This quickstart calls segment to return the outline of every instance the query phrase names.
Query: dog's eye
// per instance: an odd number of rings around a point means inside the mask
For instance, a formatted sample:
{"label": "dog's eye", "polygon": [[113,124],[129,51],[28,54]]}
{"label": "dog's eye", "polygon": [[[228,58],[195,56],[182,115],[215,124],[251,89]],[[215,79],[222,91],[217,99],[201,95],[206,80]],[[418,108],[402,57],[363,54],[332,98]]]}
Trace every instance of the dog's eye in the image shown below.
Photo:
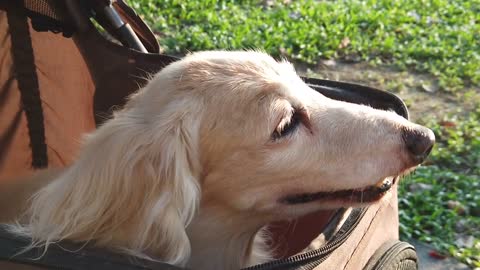
{"label": "dog's eye", "polygon": [[272,135],[272,139],[275,140],[285,137],[293,133],[298,127],[302,121],[302,117],[300,113],[296,111],[294,111],[290,119],[285,122],[280,124],[273,133]]}

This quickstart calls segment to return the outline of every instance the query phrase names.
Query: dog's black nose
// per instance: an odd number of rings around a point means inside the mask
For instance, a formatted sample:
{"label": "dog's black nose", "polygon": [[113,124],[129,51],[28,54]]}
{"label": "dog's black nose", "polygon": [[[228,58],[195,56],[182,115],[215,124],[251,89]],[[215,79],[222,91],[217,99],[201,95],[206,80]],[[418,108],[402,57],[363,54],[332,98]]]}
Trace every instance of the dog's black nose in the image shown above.
{"label": "dog's black nose", "polygon": [[420,163],[424,161],[431,151],[435,142],[435,136],[433,132],[429,129],[422,126],[417,126],[413,128],[403,129],[403,138],[405,143],[408,150],[415,162]]}

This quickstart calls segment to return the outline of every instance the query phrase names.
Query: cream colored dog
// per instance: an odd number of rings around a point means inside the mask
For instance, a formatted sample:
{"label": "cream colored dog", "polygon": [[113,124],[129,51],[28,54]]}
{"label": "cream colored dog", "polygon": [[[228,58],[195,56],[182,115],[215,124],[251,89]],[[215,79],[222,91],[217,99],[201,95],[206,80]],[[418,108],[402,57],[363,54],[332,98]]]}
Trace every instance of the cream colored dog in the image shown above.
{"label": "cream colored dog", "polygon": [[265,54],[257,52],[203,52],[192,54],[166,67],[154,77],[147,86],[131,97],[124,109],[115,113],[114,117],[86,138],[83,149],[75,163],[35,194],[24,219],[20,224],[10,226],[11,231],[33,238],[33,245],[46,245],[62,239],[86,242],[140,256],[198,269],[236,269],[265,261],[270,257],[260,237],[262,227],[273,221],[293,218],[318,210],[370,203],[381,199],[391,186],[390,176],[399,175],[419,164],[431,149],[434,139],[431,131],[408,121],[394,113],[330,99],[309,88],[295,72],[291,64],[276,61]]}

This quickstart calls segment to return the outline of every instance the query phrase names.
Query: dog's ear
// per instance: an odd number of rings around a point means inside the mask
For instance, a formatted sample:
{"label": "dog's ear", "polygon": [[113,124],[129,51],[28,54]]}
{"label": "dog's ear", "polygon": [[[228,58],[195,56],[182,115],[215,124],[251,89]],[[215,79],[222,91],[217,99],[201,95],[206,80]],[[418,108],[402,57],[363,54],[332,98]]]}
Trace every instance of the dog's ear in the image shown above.
{"label": "dog's ear", "polygon": [[197,150],[197,121],[193,121],[194,115],[172,109],[169,114],[168,109],[153,117],[139,117],[139,111],[123,111],[88,137],[78,160],[55,181],[39,191],[33,198],[32,205],[28,212],[31,219],[22,225],[11,226],[12,231],[34,238],[33,245],[47,245],[53,241],[68,239],[79,241],[88,241],[92,240],[100,246],[119,247],[136,256],[152,256],[157,259],[179,265],[185,264],[190,255],[190,243],[185,231],[194,214],[199,201],[199,170]]}
{"label": "dog's ear", "polygon": [[149,154],[148,169],[142,165],[141,173],[153,178],[155,183],[147,189],[155,188],[152,205],[147,208],[145,219],[139,229],[138,246],[152,241],[152,237],[159,240],[155,248],[161,252],[162,257],[168,257],[170,262],[177,264],[184,264],[190,255],[190,243],[185,230],[193,218],[200,199],[200,193],[199,180],[200,170],[198,150],[198,121],[193,120],[194,115],[171,115],[169,119],[162,121],[154,129],[154,141],[158,142],[157,146],[149,146]]}

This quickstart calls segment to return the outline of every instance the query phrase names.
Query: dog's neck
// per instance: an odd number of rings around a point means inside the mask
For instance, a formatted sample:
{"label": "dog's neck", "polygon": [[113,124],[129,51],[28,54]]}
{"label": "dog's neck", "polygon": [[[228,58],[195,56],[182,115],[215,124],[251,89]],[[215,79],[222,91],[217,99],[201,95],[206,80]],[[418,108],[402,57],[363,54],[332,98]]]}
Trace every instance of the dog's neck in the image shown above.
{"label": "dog's neck", "polygon": [[248,217],[234,218],[223,215],[208,214],[210,211],[203,211],[203,213],[199,213],[187,229],[187,233],[191,242],[192,252],[188,265],[194,269],[207,269],[211,270],[220,269],[239,269],[248,266],[268,261],[271,257],[267,250],[267,245],[264,240],[262,225],[254,220],[249,220]]}

